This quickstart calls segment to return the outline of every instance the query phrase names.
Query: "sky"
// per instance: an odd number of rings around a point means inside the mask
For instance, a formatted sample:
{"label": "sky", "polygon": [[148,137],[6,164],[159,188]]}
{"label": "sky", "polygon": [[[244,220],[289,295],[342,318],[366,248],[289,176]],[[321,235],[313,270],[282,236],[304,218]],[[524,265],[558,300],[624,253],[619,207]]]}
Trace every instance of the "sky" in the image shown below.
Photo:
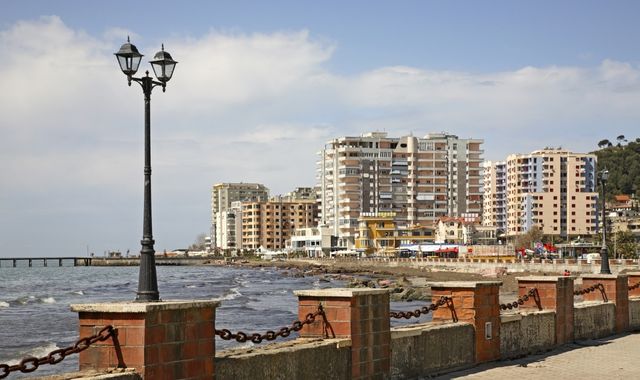
{"label": "sky", "polygon": [[486,160],[500,160],[512,153],[526,153],[546,147],[560,147],[582,153],[596,150],[598,141],[623,135],[631,139],[639,138],[640,98],[640,1],[258,1],[54,1],[0,0],[0,257],[27,256],[81,256],[113,250],[139,252],[142,233],[144,126],[143,91],[134,83],[130,88],[113,55],[128,36],[144,56],[139,75],[150,68],[148,62],[162,45],[179,62],[165,92],[155,89],[151,99],[153,219],[156,251],[186,247],[210,227],[210,186],[222,182],[258,182],[266,185],[274,195],[315,184],[317,153],[329,139],[383,130],[394,136],[444,131],[465,138],[482,138]]}

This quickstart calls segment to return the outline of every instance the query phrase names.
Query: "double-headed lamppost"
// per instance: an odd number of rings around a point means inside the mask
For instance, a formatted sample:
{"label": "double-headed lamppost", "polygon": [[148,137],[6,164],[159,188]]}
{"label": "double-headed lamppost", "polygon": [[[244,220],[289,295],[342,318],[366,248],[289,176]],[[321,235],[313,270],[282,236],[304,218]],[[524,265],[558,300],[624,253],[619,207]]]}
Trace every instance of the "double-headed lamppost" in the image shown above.
{"label": "double-headed lamppost", "polygon": [[173,60],[170,54],[164,51],[164,45],[150,62],[156,77],[157,81],[150,77],[148,69],[145,76],[140,78],[132,77],[137,71],[142,57],[135,45],[131,44],[128,37],[127,42],[123,45],[115,55],[122,71],[127,77],[129,87],[132,81],[139,83],[144,93],[145,113],[145,155],[144,178],[144,200],[143,233],[139,274],[139,283],[136,300],[142,302],[159,300],[155,262],[154,242],[152,232],[151,191],[151,165],[150,142],[150,102],[152,89],[160,85],[164,93],[166,87],[166,83],[170,80],[177,62]]}
{"label": "double-headed lamppost", "polygon": [[600,179],[602,187],[602,219],[601,223],[602,227],[602,236],[601,259],[601,274],[611,274],[608,257],[608,251],[606,243],[606,208],[605,204],[606,192],[606,183],[608,179],[609,173],[606,169],[600,172]]}

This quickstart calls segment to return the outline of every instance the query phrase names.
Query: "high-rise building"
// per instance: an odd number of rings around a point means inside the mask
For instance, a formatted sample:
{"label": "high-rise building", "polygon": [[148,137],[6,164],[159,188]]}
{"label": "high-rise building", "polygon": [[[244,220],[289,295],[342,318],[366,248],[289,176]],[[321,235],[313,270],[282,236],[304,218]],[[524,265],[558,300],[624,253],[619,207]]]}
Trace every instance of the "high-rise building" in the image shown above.
{"label": "high-rise building", "polygon": [[[215,248],[238,248],[239,240],[235,237],[236,229],[236,218],[241,221],[241,216],[237,210],[229,210],[233,202],[256,201],[266,201],[269,196],[269,191],[264,185],[255,183],[220,183],[214,185],[212,189],[211,207],[212,217],[211,230],[212,246]],[[228,244],[233,240],[233,245]],[[233,236],[229,235],[233,232]]]}
{"label": "high-rise building", "polygon": [[215,213],[215,241],[218,248],[225,249],[241,249],[242,247],[241,243],[242,211],[242,202],[238,201],[234,201],[226,210]]}
{"label": "high-rise building", "polygon": [[481,185],[482,139],[460,139],[456,136],[443,133],[429,134],[423,138],[411,136],[391,138],[384,132],[373,132],[355,137],[341,137],[328,142],[319,153],[318,171],[320,210],[320,224],[329,226],[338,240],[338,246],[352,248],[358,231],[358,219],[361,213],[395,212],[397,226],[432,225],[442,216],[480,215],[482,203]]}
{"label": "high-rise building", "polygon": [[298,229],[314,227],[314,220],[318,214],[315,200],[284,201],[277,198],[268,201],[256,202],[243,202],[242,207],[242,249],[254,249],[263,248],[269,250],[282,250],[290,243],[291,236],[295,234],[294,230]]}
{"label": "high-rise building", "polygon": [[[594,234],[596,230],[597,216],[596,169],[596,155],[575,153],[560,149],[545,148],[528,154],[515,154],[508,156],[506,163],[495,163],[490,166],[485,175],[485,210],[482,224],[500,227],[505,219],[504,229],[506,235],[511,237],[525,233],[534,226],[540,228],[543,234],[567,238]],[[506,208],[502,207],[502,201],[506,198]]]}
{"label": "high-rise building", "polygon": [[507,226],[507,189],[506,185],[507,177],[506,161],[486,161],[483,165],[483,184],[484,188],[483,195],[482,225],[487,226],[491,226],[496,227],[498,236],[505,234]]}

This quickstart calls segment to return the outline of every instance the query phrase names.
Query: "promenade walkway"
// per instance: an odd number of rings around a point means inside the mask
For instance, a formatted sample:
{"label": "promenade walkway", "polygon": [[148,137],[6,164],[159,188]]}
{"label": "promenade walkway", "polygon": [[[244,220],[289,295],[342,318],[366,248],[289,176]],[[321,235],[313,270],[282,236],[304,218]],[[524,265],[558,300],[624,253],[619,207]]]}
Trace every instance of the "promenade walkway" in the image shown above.
{"label": "promenade walkway", "polygon": [[585,341],[566,345],[544,354],[529,356],[521,359],[488,363],[467,370],[450,373],[436,378],[438,379],[552,379],[556,380],[561,379],[640,379],[640,333],[631,333],[595,340]]}

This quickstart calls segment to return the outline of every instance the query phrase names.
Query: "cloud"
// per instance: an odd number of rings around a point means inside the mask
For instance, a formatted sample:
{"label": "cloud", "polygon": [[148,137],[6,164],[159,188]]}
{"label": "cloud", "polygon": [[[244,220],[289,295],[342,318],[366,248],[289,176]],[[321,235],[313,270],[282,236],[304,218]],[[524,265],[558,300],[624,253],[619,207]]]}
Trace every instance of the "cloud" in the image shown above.
{"label": "cloud", "polygon": [[0,32],[0,82],[4,85],[0,95],[0,220],[2,240],[9,247],[26,250],[34,230],[58,252],[83,253],[88,243],[100,250],[134,248],[140,238],[143,150],[143,102],[141,90],[135,83],[129,88],[112,55],[129,34],[148,60],[162,44],[179,63],[165,93],[156,88],[151,102],[154,209],[157,249],[188,245],[199,232],[208,231],[210,191],[212,183],[232,181],[263,182],[276,194],[315,184],[316,153],[330,138],[379,130],[394,135],[447,131],[463,137],[484,138],[487,159],[503,159],[507,154],[560,145],[576,151],[591,151],[599,140],[622,134],[633,137],[640,112],[640,69],[634,64],[609,59],[594,67],[525,67],[510,71],[478,73],[434,70],[420,67],[392,66],[342,76],[328,68],[338,45],[305,30],[250,34],[212,29],[204,35],[143,40],[128,28],[114,27],[97,36],[70,28],[57,16],[18,22]]}

